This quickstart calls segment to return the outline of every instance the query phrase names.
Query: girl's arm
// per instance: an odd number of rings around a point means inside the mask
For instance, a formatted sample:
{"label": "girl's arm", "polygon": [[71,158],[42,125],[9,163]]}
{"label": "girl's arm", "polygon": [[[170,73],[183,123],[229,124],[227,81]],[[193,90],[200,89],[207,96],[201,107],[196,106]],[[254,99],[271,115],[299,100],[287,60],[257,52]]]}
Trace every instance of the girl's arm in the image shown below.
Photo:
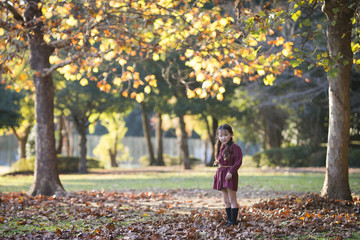
{"label": "girl's arm", "polygon": [[229,172],[233,175],[235,173],[236,173],[242,164],[242,159],[243,157],[241,148],[237,144],[233,144],[232,147],[232,154],[234,161],[235,161],[233,166],[231,167]]}

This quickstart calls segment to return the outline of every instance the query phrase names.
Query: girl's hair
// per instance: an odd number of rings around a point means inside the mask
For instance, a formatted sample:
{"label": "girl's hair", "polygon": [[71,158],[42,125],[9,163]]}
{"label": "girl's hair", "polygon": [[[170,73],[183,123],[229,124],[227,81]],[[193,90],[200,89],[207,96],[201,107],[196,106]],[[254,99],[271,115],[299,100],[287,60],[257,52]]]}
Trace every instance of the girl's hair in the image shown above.
{"label": "girl's hair", "polygon": [[[223,130],[227,130],[232,136],[233,132],[233,131],[231,126],[227,124],[222,124],[224,125],[219,126],[216,132],[216,137],[215,150],[214,154],[215,156],[215,160],[214,165],[218,164],[219,163],[218,159],[221,145],[221,143],[219,139],[219,131]],[[229,149],[233,143],[233,138],[231,137],[229,142],[228,142],[223,154],[225,160],[226,159],[229,157]]]}

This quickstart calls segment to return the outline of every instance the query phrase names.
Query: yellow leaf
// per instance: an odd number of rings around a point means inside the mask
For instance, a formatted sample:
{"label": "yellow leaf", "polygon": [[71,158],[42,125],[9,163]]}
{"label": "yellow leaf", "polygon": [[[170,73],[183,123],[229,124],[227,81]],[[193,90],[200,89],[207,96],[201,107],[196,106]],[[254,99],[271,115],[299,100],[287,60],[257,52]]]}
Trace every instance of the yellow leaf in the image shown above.
{"label": "yellow leaf", "polygon": [[72,15],[69,19],[67,19],[66,23],[71,26],[77,26],[78,22]]}
{"label": "yellow leaf", "polygon": [[151,87],[149,85],[144,88],[144,92],[148,94],[151,92]]}
{"label": "yellow leaf", "polygon": [[194,52],[194,50],[188,49],[187,49],[185,53],[185,56],[188,58],[192,57]]}
{"label": "yellow leaf", "polygon": [[198,73],[196,76],[196,81],[197,81],[201,82],[205,80],[205,75],[202,73]]}
{"label": "yellow leaf", "polygon": [[114,51],[110,51],[112,52],[107,53],[104,57],[105,60],[110,61],[116,56],[116,55]]}
{"label": "yellow leaf", "polygon": [[143,102],[144,98],[144,94],[142,93],[140,93],[136,95],[136,101],[139,103]]}
{"label": "yellow leaf", "polygon": [[222,101],[223,99],[223,94],[219,93],[218,92],[217,96],[216,96],[218,101]]}
{"label": "yellow leaf", "polygon": [[134,68],[132,66],[128,66],[127,69],[128,71],[133,72],[134,72]]}
{"label": "yellow leaf", "polygon": [[5,34],[5,30],[2,28],[0,28],[0,36],[3,36]]}
{"label": "yellow leaf", "polygon": [[273,74],[269,74],[271,75],[267,75],[264,80],[263,79],[265,85],[269,85],[272,86],[274,81],[275,81],[276,78],[275,77]]}
{"label": "yellow leaf", "polygon": [[233,81],[235,84],[240,84],[241,83],[241,79],[239,77],[235,77],[234,76]]}
{"label": "yellow leaf", "polygon": [[83,78],[80,82],[80,85],[84,86],[88,84],[88,80]]}
{"label": "yellow leaf", "polygon": [[153,59],[154,61],[158,61],[160,58],[159,54],[155,53],[154,55],[153,53]]}
{"label": "yellow leaf", "polygon": [[282,53],[285,57],[287,57],[291,54],[291,50],[289,49],[284,49],[283,48]]}
{"label": "yellow leaf", "polygon": [[116,77],[116,79],[115,77],[113,81],[114,85],[120,86],[122,82],[122,79],[118,77]]}
{"label": "yellow leaf", "polygon": [[19,75],[19,79],[22,81],[25,81],[27,78],[26,74],[23,73]]}
{"label": "yellow leaf", "polygon": [[187,91],[187,96],[188,98],[192,98],[196,95],[195,92],[189,89]]}
{"label": "yellow leaf", "polygon": [[146,217],[150,215],[146,213],[145,213],[144,212],[143,217]]}
{"label": "yellow leaf", "polygon": [[261,76],[265,75],[265,71],[263,69],[259,69],[258,71],[257,69],[258,74]]}
{"label": "yellow leaf", "polygon": [[224,27],[228,24],[228,20],[226,18],[222,18],[222,20],[221,18],[219,22],[220,24],[221,25]]}
{"label": "yellow leaf", "polygon": [[226,91],[224,87],[220,87],[219,90],[219,91],[221,94],[225,92]]}
{"label": "yellow leaf", "polygon": [[120,65],[122,66],[126,64],[127,62],[128,61],[124,59],[120,59],[119,62]]}

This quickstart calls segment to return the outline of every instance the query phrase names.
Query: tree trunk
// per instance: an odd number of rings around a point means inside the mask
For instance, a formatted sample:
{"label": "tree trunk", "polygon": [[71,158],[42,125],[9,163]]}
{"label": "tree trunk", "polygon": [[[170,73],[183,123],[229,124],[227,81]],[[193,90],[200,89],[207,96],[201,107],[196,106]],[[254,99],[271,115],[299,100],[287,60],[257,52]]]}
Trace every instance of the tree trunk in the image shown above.
{"label": "tree trunk", "polygon": [[17,139],[18,143],[18,154],[19,158],[26,158],[26,146],[31,129],[34,126],[30,124],[27,126],[26,126],[25,130],[22,134],[17,132],[15,128],[13,127],[12,126],[12,130]]}
{"label": "tree trunk", "polygon": [[87,144],[86,132],[87,131],[79,133],[80,137],[79,150],[80,154],[79,165],[79,170],[78,168],[79,173],[83,173],[83,174],[87,173],[86,159],[87,151],[86,142]]}
{"label": "tree trunk", "polygon": [[[324,0],[323,10],[327,17],[327,29],[328,45],[330,56],[336,63],[332,68],[338,70],[337,74],[332,75],[328,75],[329,89],[329,125],[325,180],[321,194],[330,198],[339,199],[352,200],[348,176],[348,152],[350,121],[350,91],[351,71],[353,58],[353,54],[351,48],[351,35],[352,27],[351,18],[354,17],[354,9],[359,1],[352,1]],[[339,55],[344,58],[340,60],[333,59]]]}
{"label": "tree trunk", "polygon": [[163,158],[163,144],[162,137],[163,133],[162,128],[162,114],[160,113],[156,113],[156,129],[155,134],[157,150],[157,165],[160,166],[164,166],[165,164]]}
{"label": "tree trunk", "polygon": [[153,148],[151,140],[151,136],[149,123],[146,110],[146,106],[144,102],[143,102],[141,103],[140,103],[142,115],[142,123],[145,141],[147,146],[150,162],[150,164],[151,166],[156,164]]}
{"label": "tree trunk", "polygon": [[118,165],[116,161],[116,156],[117,154],[115,150],[114,152],[110,149],[108,149],[110,158],[110,166],[113,167],[118,167]]}
{"label": "tree trunk", "polygon": [[68,124],[69,122],[67,130],[68,134],[68,147],[69,145],[68,152],[68,156],[74,156],[74,132],[73,128],[74,130],[74,125],[73,121],[70,120],[69,119]]}
{"label": "tree trunk", "polygon": [[65,115],[61,114],[58,119],[58,140],[56,148],[56,154],[60,154],[62,153],[63,141],[63,137],[64,133],[63,135],[64,125],[64,116]]}
{"label": "tree trunk", "polygon": [[209,162],[205,162],[206,166],[213,166],[215,161],[215,149],[216,137],[216,133],[218,126],[218,119],[213,116],[211,116],[212,118],[212,125],[210,128],[210,124],[207,118],[208,117],[204,115],[203,117],[205,121],[207,129],[208,137],[210,141],[211,145],[211,158]]}
{"label": "tree trunk", "polygon": [[110,164],[111,167],[118,167],[118,165],[116,161],[117,151],[118,136],[116,132],[116,134],[114,144],[113,148],[114,148],[113,152],[110,147],[109,151],[110,161],[111,161]]}
{"label": "tree trunk", "polygon": [[36,128],[36,152],[34,178],[32,185],[28,193],[34,196],[39,194],[47,196],[55,195],[62,196],[66,194],[66,193],[60,181],[58,172],[55,148],[54,125],[54,87],[51,75],[42,76],[41,73],[46,69],[50,67],[49,58],[53,51],[45,42],[43,38],[42,22],[38,23],[34,26],[33,20],[42,15],[41,9],[39,9],[39,0],[28,1],[24,15],[26,21],[32,29],[32,33],[30,36],[30,60],[31,68],[35,70],[36,72],[33,76],[35,87],[35,98]]}
{"label": "tree trunk", "polygon": [[281,147],[282,139],[283,141],[282,132],[283,131],[285,124],[285,119],[286,117],[283,111],[278,109],[277,110],[275,106],[266,106],[261,109],[261,112],[263,116],[264,134],[264,143],[265,149],[277,148]]}
{"label": "tree trunk", "polygon": [[73,113],[72,118],[74,123],[80,139],[78,147],[80,156],[79,157],[79,161],[78,172],[83,174],[87,173],[86,159],[87,151],[86,142],[87,144],[87,139],[86,135],[88,126],[88,117],[85,115],[81,113]]}
{"label": "tree trunk", "polygon": [[180,156],[181,162],[185,163],[184,164],[184,168],[187,169],[191,169],[191,164],[189,156],[188,141],[188,137],[185,124],[184,117],[182,114],[180,117],[179,115],[180,129],[179,143],[180,149]]}

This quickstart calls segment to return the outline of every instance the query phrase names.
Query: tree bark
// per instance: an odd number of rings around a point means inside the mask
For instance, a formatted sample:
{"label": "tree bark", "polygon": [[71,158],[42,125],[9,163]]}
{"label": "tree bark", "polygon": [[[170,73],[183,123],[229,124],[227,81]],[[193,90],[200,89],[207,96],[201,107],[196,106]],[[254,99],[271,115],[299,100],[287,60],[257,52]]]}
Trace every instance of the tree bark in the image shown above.
{"label": "tree bark", "polygon": [[118,136],[117,132],[116,130],[116,134],[113,148],[114,148],[113,152],[110,147],[109,151],[110,161],[111,161],[110,164],[111,167],[118,167],[118,165],[116,161],[117,152]]}
{"label": "tree bark", "polygon": [[285,124],[285,119],[286,117],[283,111],[278,109],[277,110],[275,106],[266,106],[261,109],[261,112],[263,116],[264,134],[264,143],[265,149],[277,148],[281,147],[282,139],[283,141],[282,132],[283,131]]}
{"label": "tree bark", "polygon": [[18,143],[18,154],[19,158],[26,158],[26,144],[28,140],[28,138],[30,134],[31,129],[33,126],[32,124],[28,124],[30,125],[26,126],[25,130],[23,133],[23,134],[17,132],[15,128],[13,127],[12,126],[12,130],[17,139]]}
{"label": "tree bark", "polygon": [[188,140],[188,136],[186,131],[186,127],[183,114],[180,117],[179,115],[180,129],[179,143],[180,149],[180,159],[184,164],[184,168],[187,169],[191,169],[191,164],[189,156]]}
{"label": "tree bark", "polygon": [[156,129],[155,134],[157,150],[157,165],[160,166],[164,166],[165,164],[163,158],[163,141],[162,134],[163,136],[162,123],[162,114],[160,113],[156,113]]}
{"label": "tree bark", "polygon": [[[359,1],[351,1],[325,0],[322,11],[327,15],[327,39],[330,56],[336,63],[332,68],[338,70],[337,74],[333,75],[328,75],[329,89],[329,125],[325,180],[321,194],[329,198],[338,199],[352,200],[348,176],[348,152],[350,121],[350,91],[351,71],[353,58],[353,54],[351,48],[351,36],[352,26],[351,19],[354,15],[354,9]],[[343,56],[341,60],[335,60],[339,55]]]}
{"label": "tree bark", "polygon": [[204,119],[206,124],[208,136],[209,140],[211,144],[211,157],[210,162],[205,162],[206,166],[213,166],[215,161],[215,149],[216,137],[216,133],[218,126],[218,119],[213,116],[211,116],[212,118],[212,125],[210,128],[210,124],[207,118],[207,116],[203,116]]}
{"label": "tree bark", "polygon": [[27,5],[24,15],[26,22],[32,30],[29,35],[30,41],[30,60],[31,68],[37,72],[33,75],[33,79],[35,86],[35,94],[36,130],[36,152],[34,178],[32,185],[28,193],[33,196],[40,194],[47,196],[55,195],[62,196],[66,193],[60,181],[58,172],[55,148],[54,125],[54,87],[51,75],[42,76],[41,73],[46,69],[50,67],[49,58],[53,51],[44,41],[43,36],[42,23],[37,23],[34,25],[33,21],[36,17],[40,17],[42,13],[39,7],[39,0],[26,1]]}
{"label": "tree bark", "polygon": [[64,126],[64,116],[65,115],[61,114],[58,119],[58,140],[56,148],[56,154],[60,154],[62,153],[63,141],[64,137],[63,139],[64,132],[63,134]]}
{"label": "tree bark", "polygon": [[151,136],[149,123],[147,114],[146,110],[146,106],[144,102],[140,103],[142,115],[142,123],[145,141],[147,146],[150,161],[150,165],[152,166],[156,164],[153,148],[151,140]]}
{"label": "tree bark", "polygon": [[79,163],[78,172],[83,174],[87,173],[86,159],[87,151],[86,142],[87,144],[87,139],[86,134],[88,126],[88,118],[85,116],[81,114],[77,115],[73,115],[73,121],[80,138],[79,145],[78,144],[80,156],[79,157]]}

